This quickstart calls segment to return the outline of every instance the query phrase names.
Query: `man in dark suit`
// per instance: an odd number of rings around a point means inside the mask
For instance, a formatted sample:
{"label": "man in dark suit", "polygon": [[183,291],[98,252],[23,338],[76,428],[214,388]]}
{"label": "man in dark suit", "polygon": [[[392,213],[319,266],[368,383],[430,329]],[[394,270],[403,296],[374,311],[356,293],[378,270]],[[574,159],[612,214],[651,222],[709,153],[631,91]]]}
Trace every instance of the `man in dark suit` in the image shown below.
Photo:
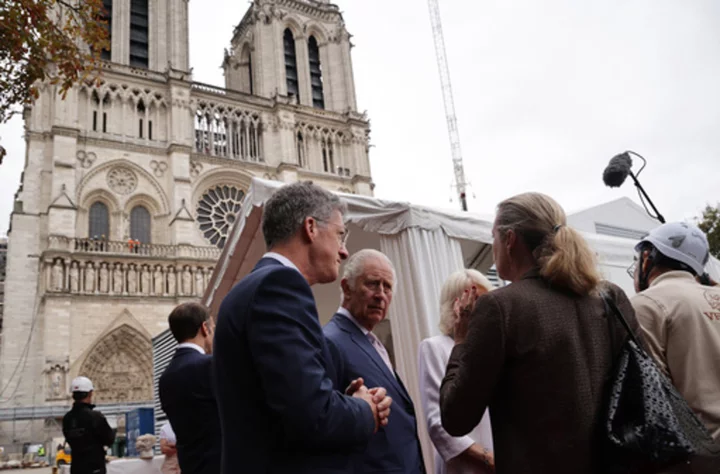
{"label": "man in dark suit", "polygon": [[364,249],[353,255],[347,262],[341,284],[343,296],[342,304],[338,311],[324,328],[324,332],[330,343],[334,356],[340,359],[335,361],[339,384],[350,384],[352,380],[362,377],[365,383],[371,386],[380,385],[385,387],[395,403],[392,419],[372,439],[364,452],[354,455],[355,471],[363,473],[391,473],[416,474],[425,472],[421,449],[418,437],[414,406],[406,389],[393,367],[387,351],[373,331],[374,327],[384,319],[392,299],[395,272],[389,259],[383,253],[370,249]]}
{"label": "man in dark suit", "polygon": [[218,413],[212,381],[212,346],[213,322],[206,307],[198,303],[191,302],[180,305],[173,310],[168,319],[171,332],[179,344],[171,361],[159,381],[159,392],[162,408],[167,415],[175,433],[177,441],[176,445],[179,464],[182,474],[218,474],[220,470],[221,443]]}
{"label": "man in dark suit", "polygon": [[244,472],[258,474],[271,473],[314,474],[351,472],[349,452],[364,448],[377,428],[387,421],[391,399],[382,388],[370,389],[355,383],[352,396],[345,395],[334,376],[331,356],[320,325],[311,284],[332,282],[337,278],[340,262],[347,257],[345,243],[348,233],[343,221],[344,205],[336,196],[308,182],[282,186],[265,204],[262,228],[268,251],[253,270],[228,293],[219,310],[213,363],[222,431],[222,474]]}

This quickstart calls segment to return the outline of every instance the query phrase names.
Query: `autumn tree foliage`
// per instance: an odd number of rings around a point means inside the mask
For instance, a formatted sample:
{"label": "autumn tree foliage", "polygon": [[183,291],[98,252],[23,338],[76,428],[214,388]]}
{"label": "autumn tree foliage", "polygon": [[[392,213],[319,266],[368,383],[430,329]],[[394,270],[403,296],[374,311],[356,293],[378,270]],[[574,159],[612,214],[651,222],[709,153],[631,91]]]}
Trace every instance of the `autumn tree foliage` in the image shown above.
{"label": "autumn tree foliage", "polygon": [[710,249],[710,253],[717,258],[720,258],[720,204],[715,207],[707,205],[703,212],[701,219],[699,221],[698,226],[702,231],[706,233],[709,243]]}
{"label": "autumn tree foliage", "polygon": [[[95,79],[100,69],[100,56],[102,49],[109,48],[107,22],[103,19],[106,13],[101,0],[0,0],[0,124],[6,122],[9,118],[38,97],[38,86],[43,83],[55,86],[62,98],[76,82]],[[5,151],[0,146],[0,161]]]}

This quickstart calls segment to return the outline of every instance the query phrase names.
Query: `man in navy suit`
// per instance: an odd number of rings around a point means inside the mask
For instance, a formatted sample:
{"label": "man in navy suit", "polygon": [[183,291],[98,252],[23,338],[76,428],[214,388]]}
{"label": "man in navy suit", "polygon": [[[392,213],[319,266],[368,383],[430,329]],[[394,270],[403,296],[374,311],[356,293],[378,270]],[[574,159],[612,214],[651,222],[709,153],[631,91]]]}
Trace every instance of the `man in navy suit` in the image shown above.
{"label": "man in navy suit", "polygon": [[335,361],[340,384],[347,384],[360,376],[368,386],[384,386],[394,401],[393,415],[386,427],[381,428],[372,439],[364,452],[355,456],[356,472],[369,473],[397,473],[412,474],[425,473],[413,403],[401,380],[393,368],[388,352],[372,330],[384,319],[391,301],[395,275],[394,269],[389,259],[383,253],[370,249],[364,249],[353,255],[347,262],[341,282],[343,297],[341,306],[331,320],[324,328],[324,332],[331,345],[332,354],[340,359]]}
{"label": "man in navy suit", "polygon": [[345,243],[348,233],[343,221],[344,205],[336,196],[309,182],[282,186],[265,204],[262,228],[268,251],[252,271],[231,290],[222,303],[219,311],[213,363],[222,431],[222,474],[251,473],[322,474],[352,472],[349,453],[363,449],[380,426],[387,423],[391,400],[382,388],[369,389],[356,381],[352,386],[353,396],[343,394],[344,385],[338,385],[330,353],[320,325],[311,285],[336,281],[340,264],[347,256]]}
{"label": "man in navy suit", "polygon": [[218,474],[220,469],[221,444],[219,419],[212,380],[211,359],[212,348],[213,322],[206,307],[198,303],[190,302],[179,305],[173,310],[168,319],[171,332],[179,344],[171,361],[159,380],[159,393],[162,409],[166,413],[176,435],[177,454],[181,472],[185,474]]}

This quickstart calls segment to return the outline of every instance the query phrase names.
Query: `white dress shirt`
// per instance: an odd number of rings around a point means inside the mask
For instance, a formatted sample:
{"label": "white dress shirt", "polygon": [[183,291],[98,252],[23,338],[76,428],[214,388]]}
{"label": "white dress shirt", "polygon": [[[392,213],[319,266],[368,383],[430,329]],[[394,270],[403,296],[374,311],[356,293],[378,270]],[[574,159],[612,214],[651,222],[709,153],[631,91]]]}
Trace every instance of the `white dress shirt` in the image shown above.
{"label": "white dress shirt", "polygon": [[170,444],[175,445],[176,443],[176,436],[169,422],[166,422],[162,427],[159,434],[159,437],[161,440],[164,439]]}
{"label": "white dress shirt", "polygon": [[205,350],[200,346],[196,344],[188,342],[184,342],[186,343],[181,343],[177,345],[176,349],[186,348],[190,348],[195,350],[202,354],[206,354]]}
{"label": "white dress shirt", "polygon": [[[177,454],[172,455],[165,455],[161,469],[161,474],[180,474],[180,470],[178,461]],[[177,443],[175,434],[169,422],[166,422],[161,429],[159,436],[160,440],[166,440],[171,445],[175,446]]]}
{"label": "white dress shirt", "polygon": [[493,447],[492,435],[489,414],[487,409],[480,422],[469,435],[461,437],[453,437],[442,428],[439,401],[439,392],[441,383],[445,373],[448,360],[454,345],[453,339],[448,336],[442,335],[429,338],[422,341],[419,348],[419,379],[422,405],[426,418],[428,432],[436,451],[435,456],[435,474],[471,474],[477,472],[473,467],[455,458],[475,443],[491,451]]}

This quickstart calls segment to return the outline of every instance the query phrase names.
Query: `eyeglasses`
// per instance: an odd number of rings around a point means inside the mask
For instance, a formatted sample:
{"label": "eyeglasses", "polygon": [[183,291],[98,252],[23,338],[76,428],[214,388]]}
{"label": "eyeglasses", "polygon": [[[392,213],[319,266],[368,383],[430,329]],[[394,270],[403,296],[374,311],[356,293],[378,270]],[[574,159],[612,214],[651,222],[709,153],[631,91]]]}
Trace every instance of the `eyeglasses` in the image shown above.
{"label": "eyeglasses", "polygon": [[638,258],[636,255],[632,264],[626,270],[630,278],[634,280],[638,264]]}
{"label": "eyeglasses", "polygon": [[332,222],[312,216],[311,217],[317,221],[322,223],[340,228],[341,232],[337,234],[339,243],[344,246],[346,245],[348,238],[350,233],[348,228],[343,225],[341,226]]}

